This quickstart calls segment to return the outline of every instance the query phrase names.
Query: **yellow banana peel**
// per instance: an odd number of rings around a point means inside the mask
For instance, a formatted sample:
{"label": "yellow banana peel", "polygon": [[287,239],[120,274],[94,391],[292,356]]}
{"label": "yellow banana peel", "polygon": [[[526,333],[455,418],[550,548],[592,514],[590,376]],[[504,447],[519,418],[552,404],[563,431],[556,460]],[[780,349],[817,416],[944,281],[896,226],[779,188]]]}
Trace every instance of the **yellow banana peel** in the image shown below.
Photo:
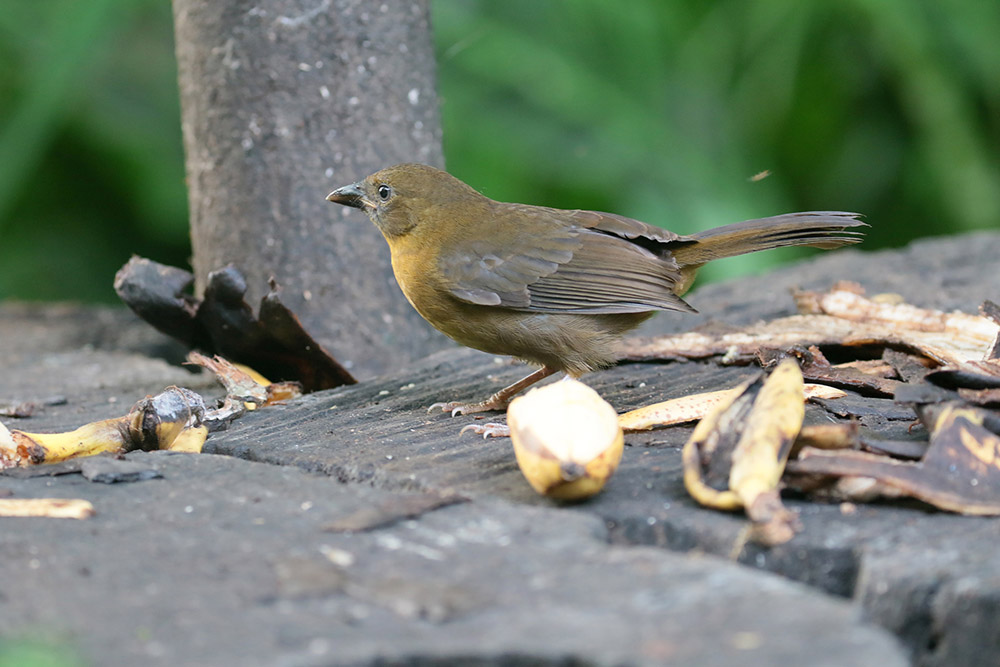
{"label": "yellow banana peel", "polygon": [[4,458],[12,461],[14,465],[32,465],[42,463],[53,463],[76,457],[89,456],[107,452],[115,453],[125,451],[129,440],[128,417],[121,417],[86,424],[70,432],[58,433],[34,433],[15,430],[9,432],[14,446],[13,451],[3,451]]}
{"label": "yellow banana peel", "polygon": [[624,439],[615,410],[592,389],[573,379],[567,379],[541,388],[534,389],[511,402],[507,414],[507,421],[518,465],[530,485],[540,494],[560,500],[581,500],[599,493],[617,468],[623,453]]}
{"label": "yellow banana peel", "polygon": [[36,433],[0,428],[0,467],[26,466],[60,461],[104,453],[121,453],[137,449],[200,452],[209,430],[200,422],[205,408],[199,395],[182,388],[172,387],[157,395],[139,400],[126,416],[86,424],[70,432],[56,433]]}
{"label": "yellow banana peel", "polygon": [[200,453],[208,435],[208,428],[203,425],[199,426],[189,426],[185,427],[178,432],[169,443],[160,449],[171,451],[193,453]]}
{"label": "yellow banana peel", "polygon": [[[728,399],[734,398],[740,388],[735,388],[688,395],[642,407],[619,415],[619,421],[622,428],[627,432],[647,430],[657,427],[675,425],[702,419],[713,409]],[[806,400],[815,399],[835,399],[847,396],[845,391],[825,385],[809,383],[803,385],[803,395]]]}
{"label": "yellow banana peel", "polygon": [[754,506],[763,494],[773,492],[777,490],[791,446],[799,432],[804,418],[803,379],[800,369],[794,360],[788,359],[779,364],[768,377],[754,403],[754,407],[734,452],[729,481],[730,488],[735,491],[753,519]]}
{"label": "yellow banana peel", "polygon": [[0,517],[36,517],[59,518],[85,519],[94,515],[95,511],[92,504],[88,501],[83,499],[38,498],[25,499],[3,498],[0,502]]}
{"label": "yellow banana peel", "polygon": [[772,544],[786,541],[792,537],[798,524],[794,514],[784,509],[780,502],[779,483],[791,448],[802,426],[804,416],[803,379],[797,362],[786,358],[765,379],[759,376],[744,383],[700,421],[682,451],[685,488],[700,504],[717,509],[734,510],[744,508],[755,525],[758,540]]}
{"label": "yellow banana peel", "polygon": [[63,433],[33,433],[16,430],[10,431],[0,424],[0,468],[58,462],[68,459],[106,453],[120,453],[137,449],[200,452],[209,432],[209,425],[232,420],[248,410],[301,396],[301,386],[294,382],[271,383],[253,369],[233,364],[218,356],[210,358],[193,351],[188,358],[190,363],[201,365],[212,371],[228,391],[223,407],[209,411],[201,396],[186,388],[173,386],[154,396],[148,396],[137,402],[126,416],[86,424],[72,431]]}

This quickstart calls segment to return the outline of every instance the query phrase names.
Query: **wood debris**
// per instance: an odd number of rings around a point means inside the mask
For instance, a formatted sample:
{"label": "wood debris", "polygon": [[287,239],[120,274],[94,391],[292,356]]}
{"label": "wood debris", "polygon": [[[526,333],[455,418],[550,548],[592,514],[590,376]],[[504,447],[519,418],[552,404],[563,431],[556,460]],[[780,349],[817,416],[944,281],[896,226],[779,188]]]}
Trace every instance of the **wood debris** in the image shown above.
{"label": "wood debris", "polygon": [[452,493],[420,492],[400,492],[391,495],[373,504],[369,504],[337,517],[323,527],[324,532],[365,532],[392,525],[402,520],[415,518],[437,509],[470,501],[467,497]]}
{"label": "wood debris", "polygon": [[[866,298],[858,286],[841,282],[828,292],[796,292],[799,314],[734,331],[689,333],[630,342],[627,357],[634,360],[718,358],[720,364],[756,362],[766,368],[794,367],[817,386],[847,390],[838,401],[815,399],[836,423],[802,427],[798,411],[802,409],[801,393],[777,390],[761,403],[777,372],[766,382],[760,377],[733,389],[679,398],[621,415],[622,427],[632,430],[702,418],[683,452],[685,485],[698,502],[721,510],[746,509],[758,541],[773,545],[793,536],[796,523],[781,507],[778,492],[783,485],[818,498],[862,503],[878,498],[913,498],[944,510],[973,515],[1000,515],[1000,307],[987,301],[976,315],[917,308],[893,296]],[[896,439],[874,439],[863,430],[868,422],[885,424],[894,420],[911,423]],[[748,450],[768,453],[744,459]],[[754,470],[752,475],[736,474],[735,470]]]}
{"label": "wood debris", "polygon": [[767,348],[758,351],[758,359],[762,366],[766,367],[789,355],[796,358],[805,379],[826,385],[852,390],[864,396],[892,397],[900,382],[894,378],[895,372],[893,368],[881,360],[859,360],[836,365],[831,364],[817,346],[804,347],[795,346],[786,350]]}
{"label": "wood debris", "polygon": [[234,266],[228,266],[209,273],[201,301],[186,293],[195,279],[190,272],[133,256],[116,274],[114,285],[117,294],[137,315],[162,332],[190,347],[210,351],[257,369],[269,377],[301,382],[306,392],[310,392],[355,383],[354,377],[305,331],[300,321],[281,301],[279,286],[272,280],[269,293],[264,296],[256,313],[244,298],[247,291],[246,279]]}
{"label": "wood debris", "polygon": [[1000,333],[1000,325],[985,316],[951,313],[868,299],[859,293],[860,288],[848,283],[839,283],[830,292],[796,292],[795,297],[801,314],[751,326],[740,331],[715,334],[694,332],[654,338],[633,338],[624,344],[624,359],[636,361],[699,359],[722,355],[729,363],[750,363],[761,348],[790,349],[796,347],[886,347],[916,352],[941,365],[983,360],[990,353]]}

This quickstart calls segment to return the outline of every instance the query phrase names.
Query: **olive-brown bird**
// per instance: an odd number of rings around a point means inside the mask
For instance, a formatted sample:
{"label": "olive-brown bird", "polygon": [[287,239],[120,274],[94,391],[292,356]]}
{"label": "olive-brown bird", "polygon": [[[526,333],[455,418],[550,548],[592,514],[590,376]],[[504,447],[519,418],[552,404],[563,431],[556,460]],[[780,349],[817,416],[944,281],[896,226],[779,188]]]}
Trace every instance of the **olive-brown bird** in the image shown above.
{"label": "olive-brown bird", "polygon": [[581,210],[564,210],[491,200],[446,172],[422,164],[399,164],[376,172],[361,181],[335,190],[326,199],[364,210],[389,243],[394,274],[406,298],[427,321],[460,344],[490,353],[511,356],[541,365],[541,369],[479,403],[440,403],[433,405],[455,414],[504,409],[515,393],[560,370],[574,376],[615,364],[620,337],[659,310],[696,311],[681,298],[690,286],[699,267],[711,260],[779,247],[804,245],[828,249],[861,241],[859,228],[866,226],[853,212],[803,212],[745,221],[686,236],[619,215]]}

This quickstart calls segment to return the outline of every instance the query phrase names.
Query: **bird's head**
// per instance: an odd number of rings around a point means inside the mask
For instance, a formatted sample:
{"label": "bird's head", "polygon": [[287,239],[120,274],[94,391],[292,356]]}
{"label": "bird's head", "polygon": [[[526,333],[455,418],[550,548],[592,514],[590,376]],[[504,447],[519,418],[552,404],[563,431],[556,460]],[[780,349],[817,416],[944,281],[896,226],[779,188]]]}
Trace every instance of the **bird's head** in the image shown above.
{"label": "bird's head", "polygon": [[434,214],[450,210],[456,205],[468,204],[485,199],[469,186],[445,172],[426,165],[411,163],[404,163],[385,168],[356,183],[338,188],[326,197],[329,201],[363,210],[389,241],[410,233],[419,226],[446,220],[450,216]]}

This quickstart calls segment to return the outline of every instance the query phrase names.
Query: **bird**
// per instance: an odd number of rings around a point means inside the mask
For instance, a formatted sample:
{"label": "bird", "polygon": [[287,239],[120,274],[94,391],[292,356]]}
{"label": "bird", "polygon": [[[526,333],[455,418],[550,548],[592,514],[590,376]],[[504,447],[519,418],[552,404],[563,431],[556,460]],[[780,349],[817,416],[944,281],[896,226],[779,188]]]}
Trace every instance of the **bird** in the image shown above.
{"label": "bird", "polygon": [[698,312],[681,297],[691,285],[699,268],[712,260],[786,246],[811,246],[827,249],[861,242],[865,224],[856,213],[829,211],[800,212],[738,222],[685,236],[617,214],[494,201],[447,172],[423,164],[403,163],[382,169],[357,182],[336,189],[326,197],[329,201],[364,211],[389,244],[393,273],[405,297],[425,320],[459,344],[496,355],[509,355],[541,368],[480,402],[449,401],[434,404],[428,408],[462,415],[503,409],[518,392],[551,375],[561,371],[574,378],[616,364],[621,337],[659,311]]}

